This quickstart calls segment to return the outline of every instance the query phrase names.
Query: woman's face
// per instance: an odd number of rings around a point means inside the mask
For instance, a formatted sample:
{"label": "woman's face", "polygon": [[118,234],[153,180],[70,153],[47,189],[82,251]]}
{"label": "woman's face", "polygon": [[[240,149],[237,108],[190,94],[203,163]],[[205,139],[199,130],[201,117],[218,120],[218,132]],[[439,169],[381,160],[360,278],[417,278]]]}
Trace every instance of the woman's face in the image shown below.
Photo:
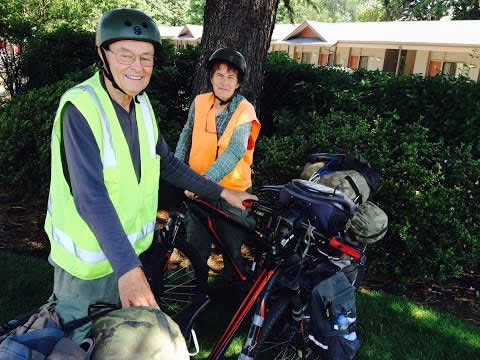
{"label": "woman's face", "polygon": [[240,86],[238,78],[238,72],[235,68],[230,68],[225,64],[220,64],[211,76],[211,82],[215,95],[224,101],[228,100],[239,87]]}

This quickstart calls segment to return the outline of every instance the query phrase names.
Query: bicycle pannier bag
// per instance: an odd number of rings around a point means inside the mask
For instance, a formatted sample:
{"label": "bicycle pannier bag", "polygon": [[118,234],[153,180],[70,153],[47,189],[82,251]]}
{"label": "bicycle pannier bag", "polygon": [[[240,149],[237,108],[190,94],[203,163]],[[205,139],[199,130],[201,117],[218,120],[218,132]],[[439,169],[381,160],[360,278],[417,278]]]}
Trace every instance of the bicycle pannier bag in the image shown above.
{"label": "bicycle pannier bag", "polygon": [[357,241],[364,244],[372,244],[382,239],[386,234],[388,227],[388,216],[382,209],[370,201],[360,205],[350,221],[350,225],[347,225],[348,231],[353,238]]}
{"label": "bicycle pannier bag", "polygon": [[[358,154],[353,155],[324,153],[316,153],[309,156],[300,177],[306,180],[313,180],[313,178],[327,175],[334,172],[349,170],[353,170],[359,173],[369,186],[369,194],[374,194],[381,188],[381,181],[379,172],[376,169],[372,168],[368,161]],[[369,198],[364,195],[363,198],[363,202],[367,201]],[[363,185],[359,187],[361,193]]]}
{"label": "bicycle pannier bag", "polygon": [[310,304],[311,313],[312,333],[309,337],[312,343],[316,345],[319,352],[324,354],[328,360],[351,360],[359,349],[360,343],[356,333],[356,313],[355,290],[348,280],[343,272],[338,272],[330,277],[318,283],[313,289]]}
{"label": "bicycle pannier bag", "polygon": [[359,204],[366,202],[370,196],[370,188],[364,176],[356,170],[342,170],[333,172],[320,176],[313,176],[309,179],[316,183],[322,184],[340,191],[354,201]]}
{"label": "bicycle pannier bag", "polygon": [[301,211],[308,220],[320,231],[329,236],[333,236],[344,230],[347,223],[355,211],[356,205],[346,196],[340,192],[322,185],[299,179],[295,179],[284,186],[280,192],[279,200],[284,206],[293,207],[297,210]]}

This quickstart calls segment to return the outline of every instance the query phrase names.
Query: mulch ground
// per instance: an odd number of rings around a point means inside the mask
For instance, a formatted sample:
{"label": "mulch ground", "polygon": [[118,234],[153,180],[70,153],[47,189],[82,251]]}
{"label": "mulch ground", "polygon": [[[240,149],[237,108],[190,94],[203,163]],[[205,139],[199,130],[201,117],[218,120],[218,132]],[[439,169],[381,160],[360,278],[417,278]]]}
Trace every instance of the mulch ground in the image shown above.
{"label": "mulch ground", "polygon": [[[439,310],[452,314],[470,324],[480,328],[480,271],[464,273],[459,277],[442,284],[434,283],[426,284],[422,283],[400,284],[390,278],[368,274],[363,286],[365,288],[375,290],[382,290],[393,295],[402,296],[420,304],[430,306]],[[4,195],[0,194],[0,251],[9,251],[17,254],[35,256],[44,258],[48,256],[49,249],[48,240],[43,230],[43,223],[45,218],[46,206],[45,201],[35,200],[27,202],[18,202],[10,200]]]}

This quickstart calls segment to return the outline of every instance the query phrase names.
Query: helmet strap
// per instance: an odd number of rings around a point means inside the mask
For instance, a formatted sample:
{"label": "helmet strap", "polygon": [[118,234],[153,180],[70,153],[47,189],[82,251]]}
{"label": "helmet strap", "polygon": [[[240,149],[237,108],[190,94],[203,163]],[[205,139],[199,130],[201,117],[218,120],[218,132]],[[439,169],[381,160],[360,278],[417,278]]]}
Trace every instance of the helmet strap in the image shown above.
{"label": "helmet strap", "polygon": [[226,100],[225,101],[219,98],[215,93],[215,91],[213,91],[214,97],[219,100],[220,105],[222,106],[227,104],[231,102],[233,98],[236,94],[238,90],[237,88],[232,95],[231,97],[230,97]]}
{"label": "helmet strap", "polygon": [[99,47],[102,54],[102,58],[104,65],[103,70],[103,74],[107,77],[105,78],[109,79],[112,84],[114,88],[118,90],[124,94],[127,95],[118,85],[115,80],[111,72],[109,63],[106,56],[105,50],[103,47]]}

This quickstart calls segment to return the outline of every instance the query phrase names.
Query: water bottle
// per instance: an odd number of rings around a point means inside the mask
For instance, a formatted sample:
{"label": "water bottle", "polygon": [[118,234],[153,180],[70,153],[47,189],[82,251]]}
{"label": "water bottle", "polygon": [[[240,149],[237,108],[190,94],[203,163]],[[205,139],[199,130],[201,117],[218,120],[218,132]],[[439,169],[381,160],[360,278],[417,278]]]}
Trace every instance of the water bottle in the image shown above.
{"label": "water bottle", "polygon": [[348,319],[345,315],[341,314],[337,316],[335,327],[334,325],[335,330],[339,330],[341,331],[345,330],[349,327],[350,323]]}
{"label": "water bottle", "polygon": [[[337,329],[342,331],[348,329],[351,323],[352,323],[357,319],[353,318],[348,318],[342,314],[341,314],[337,316],[337,322],[336,327],[337,327],[339,328]],[[355,341],[357,338],[356,330],[349,333],[342,336],[344,337],[344,338],[350,341]]]}

